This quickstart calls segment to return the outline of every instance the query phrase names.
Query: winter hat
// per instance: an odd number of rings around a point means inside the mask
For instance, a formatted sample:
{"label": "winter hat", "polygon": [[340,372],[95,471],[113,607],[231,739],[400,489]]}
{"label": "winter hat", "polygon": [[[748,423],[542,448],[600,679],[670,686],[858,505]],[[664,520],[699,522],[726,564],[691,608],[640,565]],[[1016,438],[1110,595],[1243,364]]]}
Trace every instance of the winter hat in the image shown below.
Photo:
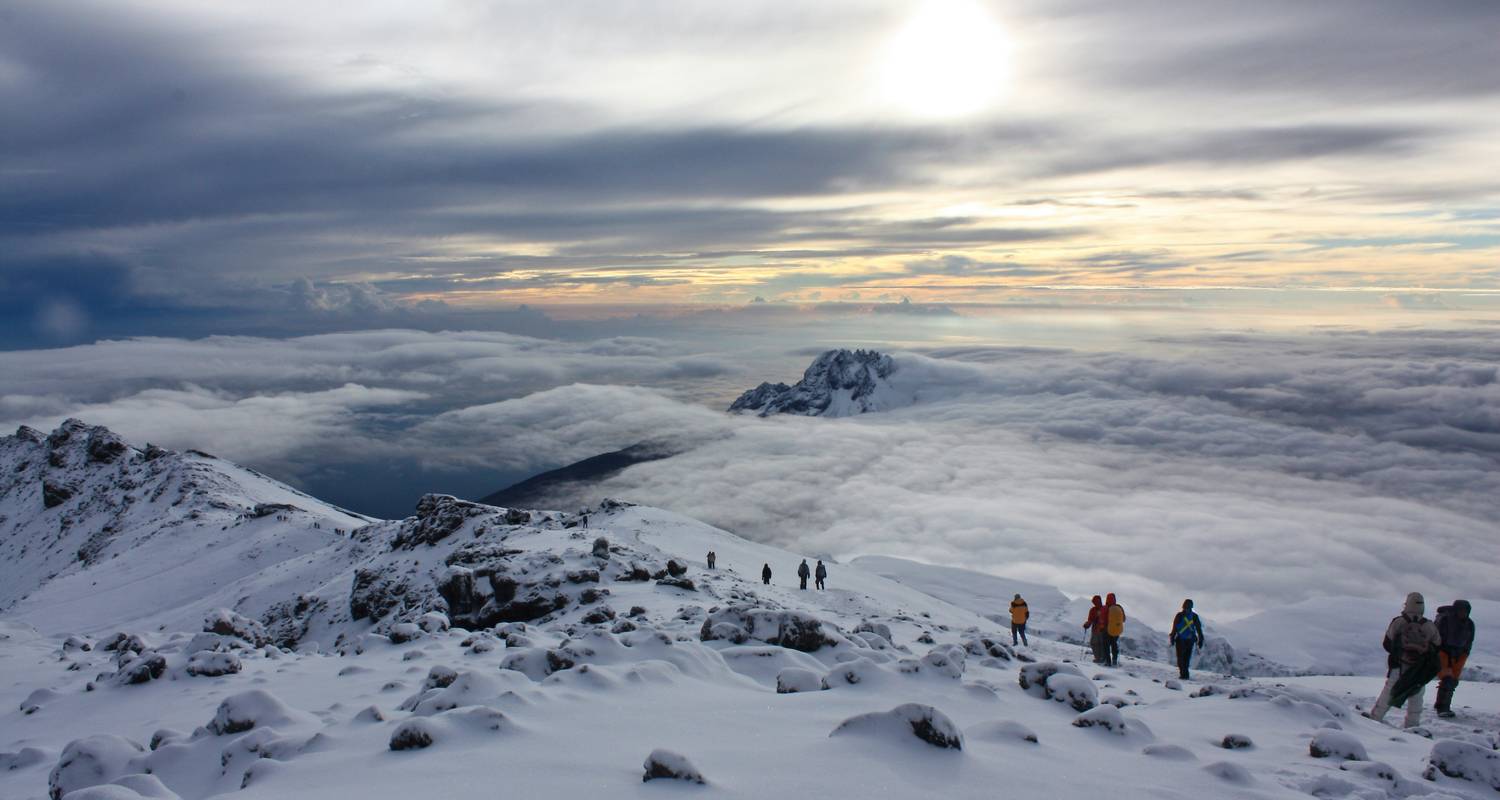
{"label": "winter hat", "polygon": [[1470,615],[1472,607],[1469,601],[1462,599],[1454,601],[1453,606],[1459,613],[1461,617],[1467,619]]}
{"label": "winter hat", "polygon": [[1193,601],[1190,599],[1185,599],[1182,607],[1184,611],[1190,611],[1193,607]]}
{"label": "winter hat", "polygon": [[1022,599],[1020,594],[1016,593],[1014,596],[1015,601],[1016,600],[1020,600]]}
{"label": "winter hat", "polygon": [[1106,605],[1114,605],[1116,602],[1116,598],[1114,593],[1108,593],[1106,597]]}
{"label": "winter hat", "polygon": [[1406,598],[1403,613],[1408,616],[1417,617],[1423,616],[1425,609],[1425,603],[1423,595],[1418,592],[1411,592]]}
{"label": "winter hat", "polygon": [[1098,595],[1092,596],[1092,601],[1093,605],[1097,606],[1102,604],[1102,598]]}

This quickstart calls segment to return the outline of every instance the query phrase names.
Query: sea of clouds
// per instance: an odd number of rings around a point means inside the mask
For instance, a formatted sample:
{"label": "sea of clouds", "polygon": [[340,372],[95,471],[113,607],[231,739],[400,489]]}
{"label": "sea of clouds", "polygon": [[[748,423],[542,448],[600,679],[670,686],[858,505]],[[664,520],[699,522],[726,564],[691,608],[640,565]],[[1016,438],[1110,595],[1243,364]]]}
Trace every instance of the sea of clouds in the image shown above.
{"label": "sea of clouds", "polygon": [[557,504],[583,503],[605,495],[671,508],[753,538],[837,558],[880,552],[1058,585],[1072,595],[1116,591],[1149,620],[1161,621],[1186,595],[1228,617],[1327,595],[1398,597],[1410,590],[1499,600],[1500,539],[1493,528],[1500,498],[1500,340],[1484,328],[1171,335],[1089,349],[909,341],[895,350],[904,377],[922,386],[915,406],[851,419],[738,417],[721,411],[735,387],[794,378],[823,339],[804,332],[748,347],[733,337],[615,338],[569,343],[499,333],[372,331],[281,340],[240,337],[124,340],[58,350],[0,352],[0,422],[46,427],[69,415],[115,428],[132,440],[206,449],[320,491],[329,465],[382,461],[415,464],[414,484],[428,471],[502,470],[524,475],[644,441],[670,442],[682,454],[633,467]]}

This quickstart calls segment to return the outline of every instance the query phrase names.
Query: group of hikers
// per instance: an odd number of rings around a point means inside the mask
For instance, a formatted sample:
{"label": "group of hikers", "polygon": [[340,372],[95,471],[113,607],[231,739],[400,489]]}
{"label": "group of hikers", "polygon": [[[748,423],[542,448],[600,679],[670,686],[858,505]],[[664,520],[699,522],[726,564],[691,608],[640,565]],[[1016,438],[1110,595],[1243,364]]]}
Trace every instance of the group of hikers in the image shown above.
{"label": "group of hikers", "polygon": [[1107,666],[1119,666],[1119,639],[1123,634],[1126,615],[1121,605],[1117,603],[1115,594],[1110,593],[1102,601],[1099,595],[1092,596],[1092,605],[1083,624],[1083,628],[1089,632],[1089,643],[1095,663]]}
{"label": "group of hikers", "polygon": [[[809,578],[814,578],[816,590],[824,590],[828,571],[821,559],[816,560],[816,568],[810,568],[806,559],[803,559],[797,569],[800,590],[807,590]],[[772,570],[768,563],[764,563],[761,572],[762,583],[770,586],[773,574]],[[711,550],[707,553],[706,560],[708,569],[716,569],[717,553]]]}
{"label": "group of hikers", "polygon": [[1392,707],[1406,706],[1405,727],[1414,727],[1420,723],[1426,685],[1435,679],[1439,680],[1435,708],[1439,717],[1454,717],[1451,703],[1475,637],[1475,625],[1470,617],[1472,606],[1467,600],[1460,599],[1447,606],[1438,607],[1435,621],[1425,618],[1425,601],[1422,593],[1412,592],[1407,597],[1401,614],[1392,619],[1385,632],[1383,646],[1388,654],[1386,682],[1374,706],[1365,716],[1381,722]]}

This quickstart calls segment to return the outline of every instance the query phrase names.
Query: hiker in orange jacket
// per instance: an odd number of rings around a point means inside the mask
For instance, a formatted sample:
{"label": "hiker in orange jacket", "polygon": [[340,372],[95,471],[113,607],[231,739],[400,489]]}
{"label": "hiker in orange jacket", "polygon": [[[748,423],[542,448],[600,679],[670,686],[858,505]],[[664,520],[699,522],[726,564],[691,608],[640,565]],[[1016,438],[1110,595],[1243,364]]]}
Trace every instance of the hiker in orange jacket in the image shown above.
{"label": "hiker in orange jacket", "polygon": [[1100,596],[1096,595],[1092,597],[1092,606],[1082,627],[1089,632],[1089,642],[1095,663],[1104,663],[1105,637],[1106,616],[1104,607]]}
{"label": "hiker in orange jacket", "polygon": [[1119,666],[1119,639],[1123,633],[1126,616],[1122,606],[1118,605],[1114,593],[1110,593],[1106,596],[1105,605],[1105,664],[1111,666]]}
{"label": "hiker in orange jacket", "polygon": [[1026,623],[1029,618],[1029,609],[1026,602],[1018,592],[1010,604],[1011,627],[1013,646],[1017,644],[1018,635],[1020,643],[1030,647],[1026,639]]}

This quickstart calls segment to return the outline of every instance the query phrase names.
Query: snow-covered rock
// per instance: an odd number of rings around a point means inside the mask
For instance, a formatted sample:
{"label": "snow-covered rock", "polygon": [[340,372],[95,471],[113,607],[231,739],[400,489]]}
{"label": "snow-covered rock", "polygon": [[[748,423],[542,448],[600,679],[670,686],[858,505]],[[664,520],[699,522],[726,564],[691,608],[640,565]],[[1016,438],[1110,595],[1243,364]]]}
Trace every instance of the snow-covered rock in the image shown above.
{"label": "snow-covered rock", "polygon": [[673,751],[662,749],[654,749],[643,762],[642,782],[663,779],[676,780],[699,784],[706,784],[705,778],[691,763],[686,757]]}
{"label": "snow-covered rock", "polygon": [[937,748],[963,750],[963,736],[955,724],[943,713],[930,705],[907,703],[884,712],[871,712],[846,719],[831,732],[830,736],[852,735],[880,737],[899,742],[909,741],[914,738]]}
{"label": "snow-covered rock", "polygon": [[1427,780],[1436,780],[1439,775],[1483,785],[1500,793],[1500,753],[1492,749],[1485,749],[1473,743],[1449,739],[1435,742],[1427,760],[1428,764],[1423,774]]}
{"label": "snow-covered rock", "polygon": [[1351,734],[1339,730],[1324,729],[1316,732],[1309,744],[1309,754],[1314,758],[1329,758],[1344,760],[1368,761],[1369,757],[1363,744]]}
{"label": "snow-covered rock", "polygon": [[226,697],[217,707],[214,717],[206,726],[209,731],[217,735],[225,735],[237,733],[263,726],[288,726],[311,722],[310,715],[291,708],[274,695],[262,689],[253,689]]}
{"label": "snow-covered rock", "polygon": [[820,691],[828,688],[824,683],[822,677],[811,670],[795,667],[788,667],[778,673],[776,679],[776,690],[778,694],[785,694]]}
{"label": "snow-covered rock", "polygon": [[110,782],[121,775],[140,772],[138,760],[147,750],[137,742],[115,735],[98,734],[72,741],[64,748],[58,762],[48,777],[48,791],[52,800],[59,800],[71,791]]}

